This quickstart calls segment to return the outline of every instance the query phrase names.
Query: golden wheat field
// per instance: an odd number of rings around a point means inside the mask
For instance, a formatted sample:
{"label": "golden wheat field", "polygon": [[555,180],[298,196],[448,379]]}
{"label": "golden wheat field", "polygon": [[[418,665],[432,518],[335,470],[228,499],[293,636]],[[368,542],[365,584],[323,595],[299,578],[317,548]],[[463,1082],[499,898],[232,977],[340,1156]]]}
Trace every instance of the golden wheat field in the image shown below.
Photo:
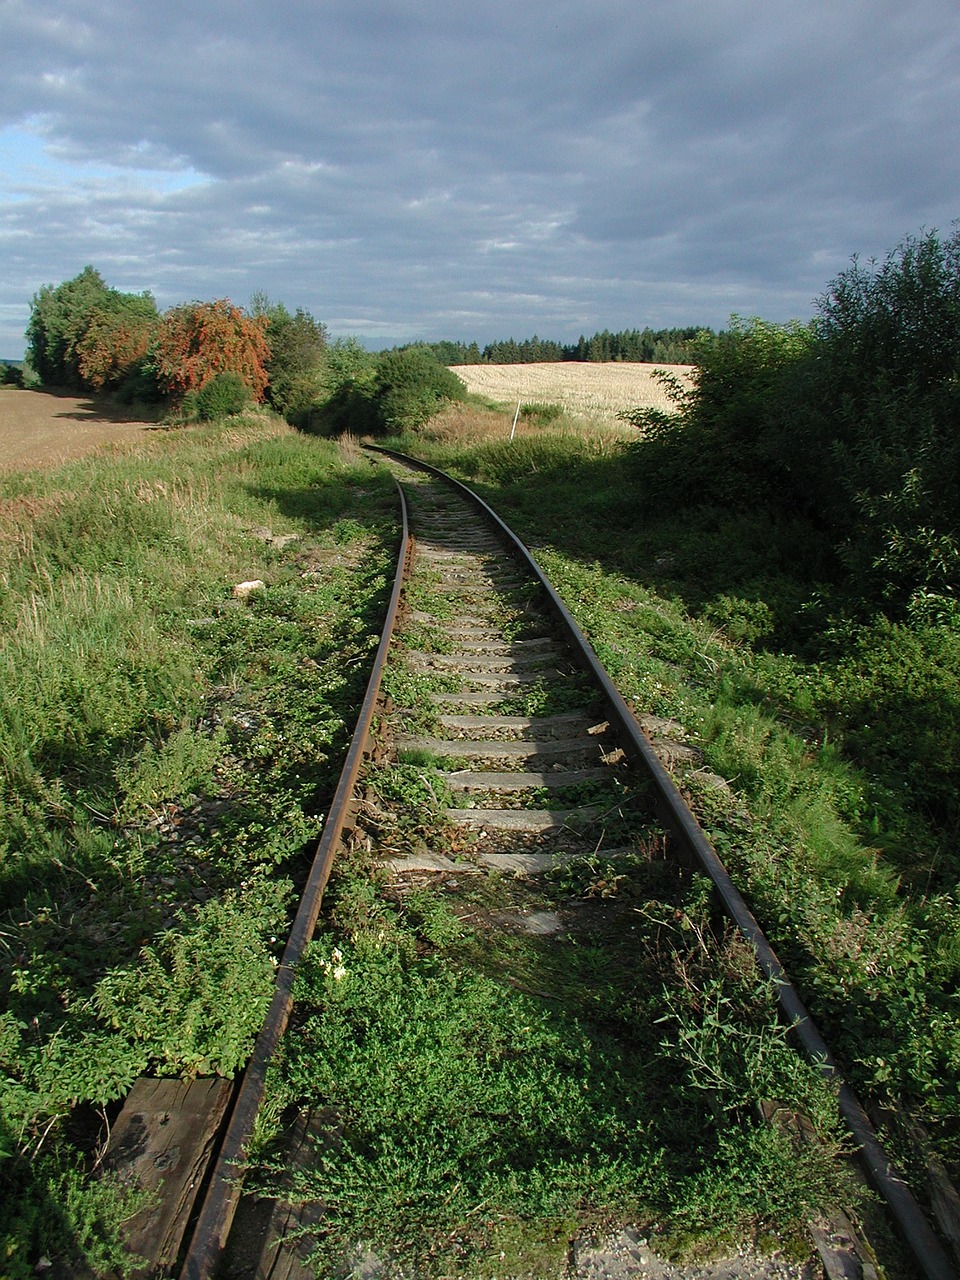
{"label": "golden wheat field", "polygon": [[692,371],[689,365],[663,365],[620,362],[601,363],[557,362],[525,364],[476,364],[456,366],[452,369],[463,381],[469,391],[496,403],[515,406],[517,401],[561,404],[568,413],[598,421],[616,422],[619,411],[638,407],[654,407],[669,411],[673,407],[662,386],[653,376],[656,369],[664,369],[675,374],[686,384]]}

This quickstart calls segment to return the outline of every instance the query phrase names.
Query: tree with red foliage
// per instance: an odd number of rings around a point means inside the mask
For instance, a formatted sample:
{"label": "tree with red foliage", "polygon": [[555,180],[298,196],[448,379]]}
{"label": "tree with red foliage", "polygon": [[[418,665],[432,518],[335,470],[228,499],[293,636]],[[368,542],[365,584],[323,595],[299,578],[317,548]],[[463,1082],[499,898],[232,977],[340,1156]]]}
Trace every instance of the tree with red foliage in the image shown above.
{"label": "tree with red foliage", "polygon": [[266,338],[266,317],[249,317],[225,298],[211,302],[194,302],[173,308],[164,313],[150,355],[159,386],[167,393],[180,397],[193,390],[198,390],[219,373],[234,372],[242,378],[258,401],[262,401],[268,381],[268,374],[265,366],[270,357],[270,348]]}
{"label": "tree with red foliage", "polygon": [[139,295],[121,294],[111,290],[105,294],[102,301],[91,310],[82,333],[75,345],[76,360],[83,384],[98,392],[118,385],[147,353],[160,319],[153,298],[148,294]]}

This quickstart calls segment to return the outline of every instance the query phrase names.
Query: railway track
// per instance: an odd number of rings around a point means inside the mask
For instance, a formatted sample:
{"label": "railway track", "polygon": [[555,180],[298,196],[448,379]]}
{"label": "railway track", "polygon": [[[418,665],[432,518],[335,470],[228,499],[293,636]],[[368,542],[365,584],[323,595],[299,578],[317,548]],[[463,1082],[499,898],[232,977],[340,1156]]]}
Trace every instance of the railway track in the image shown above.
{"label": "railway track", "polygon": [[[314,930],[334,858],[344,845],[365,845],[398,876],[457,875],[464,867],[530,875],[584,859],[669,850],[711,880],[722,909],[754,953],[761,972],[776,984],[781,1014],[810,1059],[838,1086],[840,1107],[870,1181],[885,1203],[922,1277],[945,1280],[957,1273],[905,1183],[891,1166],[862,1107],[848,1086],[786,974],[674,784],[669,768],[688,751],[667,722],[634,716],[531,557],[493,513],[467,491],[412,460],[384,454],[405,492],[402,548],[387,621],[353,742],[282,961],[274,1001],[220,1136],[183,1259],[183,1280],[219,1275],[242,1191],[240,1178],[271,1061],[291,1017],[294,977]],[[401,797],[385,795],[372,779],[403,763],[423,769],[434,800],[434,828],[412,828]],[[520,927],[550,933],[557,925],[556,912],[528,912]],[[301,1274],[295,1261],[288,1268],[233,1273],[277,1276]]]}

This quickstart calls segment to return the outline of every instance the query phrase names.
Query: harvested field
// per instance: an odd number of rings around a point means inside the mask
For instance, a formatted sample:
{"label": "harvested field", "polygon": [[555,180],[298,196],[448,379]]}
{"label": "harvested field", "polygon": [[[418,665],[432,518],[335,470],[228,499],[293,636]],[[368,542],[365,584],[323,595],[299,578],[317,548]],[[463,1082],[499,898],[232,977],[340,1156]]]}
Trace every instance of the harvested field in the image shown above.
{"label": "harvested field", "polygon": [[499,404],[516,406],[516,400],[561,404],[568,413],[598,421],[616,422],[618,411],[639,407],[653,407],[668,411],[673,407],[660,383],[654,377],[654,371],[663,369],[676,374],[686,383],[693,366],[618,362],[604,363],[552,362],[527,364],[479,364],[455,366],[453,370],[466,384],[468,391]]}
{"label": "harvested field", "polygon": [[156,426],[91,396],[24,390],[5,387],[0,390],[0,470],[20,470],[53,465],[74,459],[109,444],[125,444],[142,438],[144,433]]}

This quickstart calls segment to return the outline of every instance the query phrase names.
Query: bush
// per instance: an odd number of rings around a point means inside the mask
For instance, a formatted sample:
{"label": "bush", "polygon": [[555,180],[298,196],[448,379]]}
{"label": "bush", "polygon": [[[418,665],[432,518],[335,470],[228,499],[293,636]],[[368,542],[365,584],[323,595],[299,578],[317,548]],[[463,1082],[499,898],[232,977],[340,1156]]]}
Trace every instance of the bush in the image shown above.
{"label": "bush", "polygon": [[404,351],[388,351],[377,359],[373,399],[378,430],[390,433],[421,429],[445,402],[465,399],[465,385],[450,369],[442,365],[425,349],[412,348]]}
{"label": "bush", "polygon": [[563,406],[559,404],[546,402],[532,402],[521,406],[520,417],[525,420],[539,426],[544,426],[560,418],[564,414]]}
{"label": "bush", "polygon": [[158,383],[155,370],[149,358],[146,357],[134,363],[114,393],[115,399],[125,405],[141,404],[152,405],[161,403],[164,399],[164,394]]}
{"label": "bush", "polygon": [[821,358],[817,370],[819,413],[832,424],[831,459],[841,487],[841,500],[834,515],[851,578],[861,580],[869,597],[902,606],[921,590],[957,599],[960,594],[960,381],[960,227],[945,242],[934,232],[905,240],[880,263],[854,264],[833,282],[818,303]]}
{"label": "bush", "polygon": [[239,375],[229,370],[215,376],[198,391],[192,393],[184,400],[184,407],[189,415],[191,410],[200,421],[211,421],[242,412],[251,401],[250,389]]}
{"label": "bush", "polygon": [[355,338],[339,339],[326,349],[321,380],[323,389],[318,397],[294,422],[303,429],[325,434],[338,435],[349,432],[358,435],[373,433],[378,429],[374,403],[375,360]]}
{"label": "bush", "polygon": [[358,436],[377,433],[380,428],[375,406],[370,389],[362,385],[348,383],[338,386],[316,412],[308,417],[308,430],[316,427],[325,433],[333,435],[352,434]]}
{"label": "bush", "polygon": [[854,264],[833,281],[817,303],[819,318],[810,324],[777,325],[734,318],[729,331],[700,346],[692,389],[679,393],[676,418],[641,410],[623,415],[646,434],[633,448],[638,488],[648,503],[670,498],[741,513],[762,511],[776,522],[798,516],[828,537],[837,555],[837,580],[855,605],[868,613],[878,606],[902,616],[919,592],[954,602],[960,597],[960,325],[960,229],[944,242],[934,233],[905,241],[881,263]]}
{"label": "bush", "polygon": [[374,360],[352,339],[329,348],[327,363],[328,384],[331,388],[326,400],[318,405],[315,418],[318,427],[333,434],[349,431],[355,434],[398,434],[419,429],[448,401],[465,399],[465,385],[451,370],[439,363],[428,349],[419,347],[383,352]]}
{"label": "bush", "polygon": [[121,385],[147,353],[159,323],[159,316],[153,299],[149,294],[139,295],[123,294],[110,290],[91,312],[75,347],[80,376],[84,385],[97,392]]}
{"label": "bush", "polygon": [[672,416],[659,410],[630,410],[620,415],[644,432],[640,448],[645,467],[656,472],[658,493],[750,510],[760,505],[779,504],[786,497],[805,510],[809,483],[792,442],[793,420],[785,421],[781,412],[785,388],[794,369],[803,363],[815,341],[812,326],[793,322],[783,325],[732,316],[728,330],[701,343],[691,389],[684,388],[672,374],[661,374],[660,379],[680,410]]}
{"label": "bush", "polygon": [[24,387],[24,373],[21,366],[7,362],[0,362],[0,385],[12,386],[20,388]]}

